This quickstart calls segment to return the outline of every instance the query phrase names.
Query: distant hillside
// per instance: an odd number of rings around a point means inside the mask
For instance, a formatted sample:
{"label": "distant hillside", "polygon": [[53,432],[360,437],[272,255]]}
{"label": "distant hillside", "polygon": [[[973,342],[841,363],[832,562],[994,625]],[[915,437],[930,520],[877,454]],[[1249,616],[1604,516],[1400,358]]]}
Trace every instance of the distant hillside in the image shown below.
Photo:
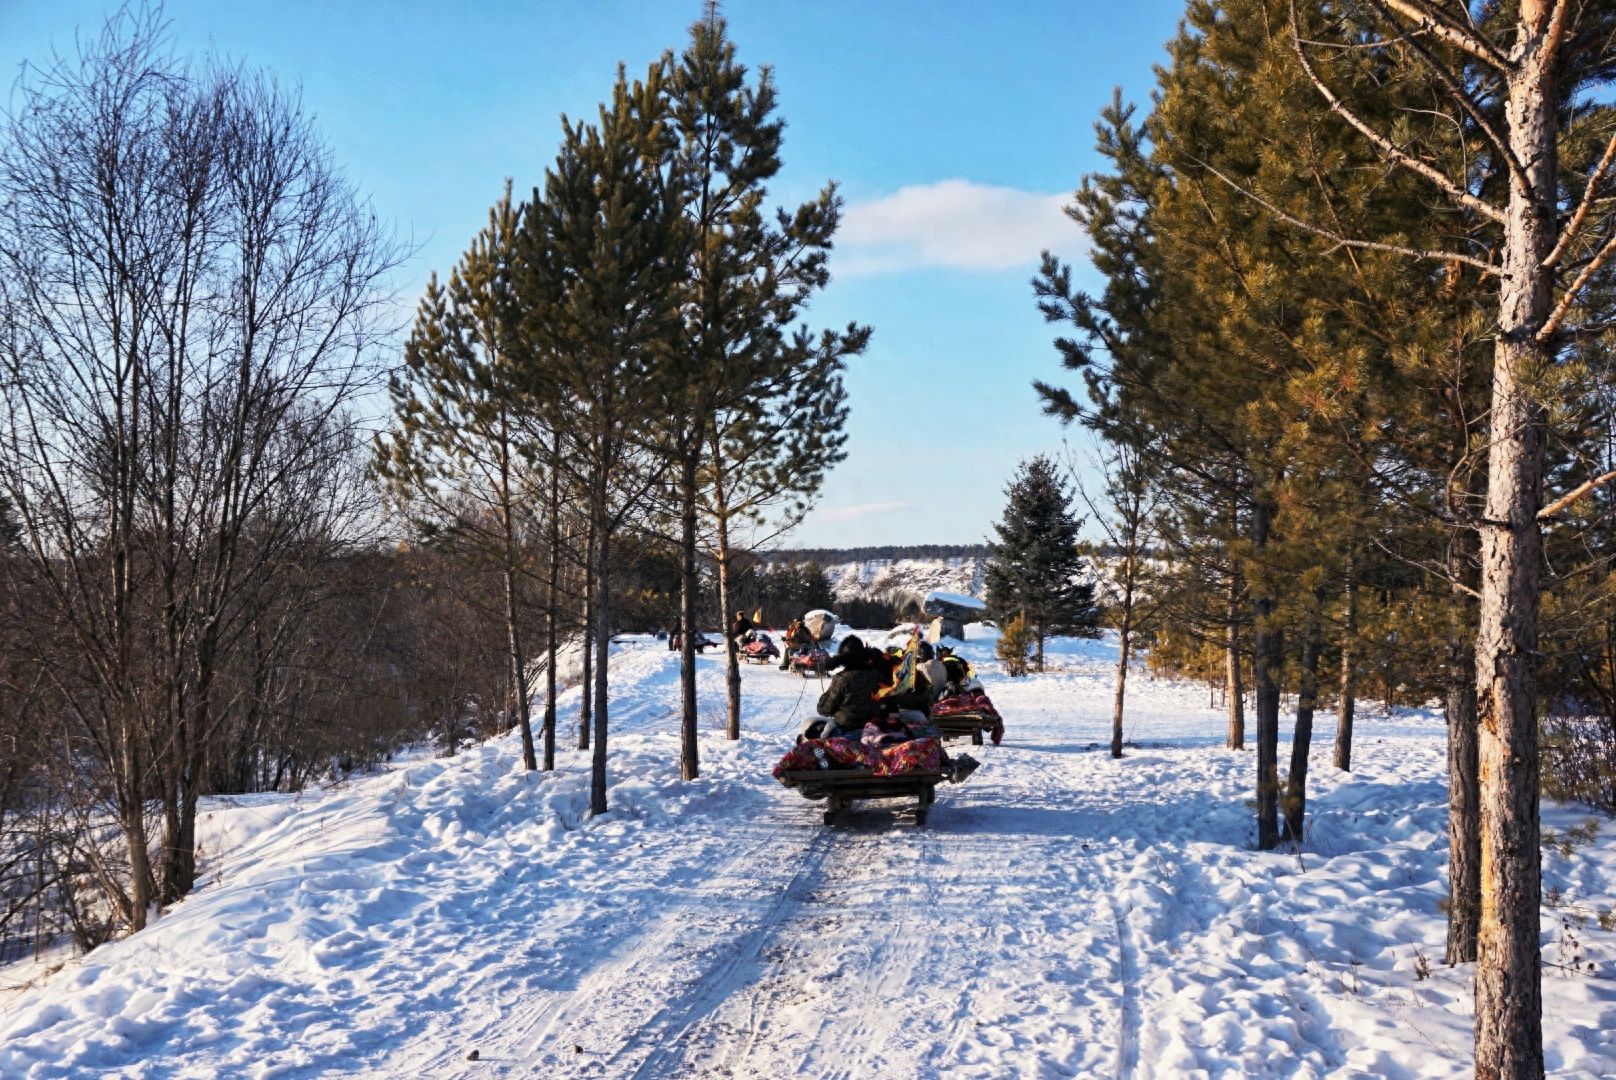
{"label": "distant hillside", "polygon": [[823,566],[868,562],[878,560],[893,561],[898,560],[982,558],[988,554],[986,544],[962,545],[934,545],[895,545],[847,548],[817,548],[783,549],[761,554],[766,561],[799,562],[817,561]]}
{"label": "distant hillside", "polygon": [[762,557],[771,564],[817,562],[825,571],[838,601],[867,600],[888,604],[899,610],[916,605],[927,592],[938,590],[980,597],[987,550],[985,545],[897,545],[840,549],[800,549],[775,551]]}

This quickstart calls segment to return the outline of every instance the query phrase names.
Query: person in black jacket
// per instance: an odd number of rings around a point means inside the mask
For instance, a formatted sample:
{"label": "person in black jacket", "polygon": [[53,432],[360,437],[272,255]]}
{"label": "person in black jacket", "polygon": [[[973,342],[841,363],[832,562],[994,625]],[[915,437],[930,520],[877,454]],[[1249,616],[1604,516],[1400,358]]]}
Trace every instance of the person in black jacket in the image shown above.
{"label": "person in black jacket", "polygon": [[870,652],[856,635],[843,640],[829,666],[841,668],[819,700],[817,710],[819,715],[834,720],[836,727],[845,733],[861,732],[865,723],[876,716],[881,709],[874,693],[885,683],[884,673],[875,669],[870,662]]}

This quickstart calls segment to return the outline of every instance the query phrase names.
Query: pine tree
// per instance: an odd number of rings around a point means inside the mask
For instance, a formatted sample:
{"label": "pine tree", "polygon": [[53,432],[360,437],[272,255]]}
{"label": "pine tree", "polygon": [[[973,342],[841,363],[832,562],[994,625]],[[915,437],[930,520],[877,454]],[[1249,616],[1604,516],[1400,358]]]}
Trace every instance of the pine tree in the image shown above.
{"label": "pine tree", "polygon": [[[828,282],[827,258],[842,206],[833,183],[793,213],[779,210],[772,221],[765,211],[766,184],[779,172],[784,121],[775,115],[776,97],[771,71],[764,67],[750,83],[715,0],[709,0],[682,55],[665,59],[668,128],[673,137],[666,166],[684,191],[683,213],[689,236],[681,288],[681,330],[672,359],[680,373],[673,386],[667,443],[679,526],[683,621],[694,622],[697,588],[698,512],[703,503],[715,513],[721,618],[729,622],[730,524],[783,491],[812,495],[828,467],[839,460],[845,411],[838,377],[844,357],[863,351],[869,331],[850,325],[844,334],[824,334],[815,347],[804,348],[805,331],[794,341],[787,332],[812,295]],[[806,415],[828,434],[828,454],[803,460],[800,471],[774,472],[760,494],[738,470],[768,470],[770,451],[781,447],[780,419],[807,386],[824,392],[822,406]],[[687,780],[699,773],[694,635],[686,633],[681,658],[681,774]],[[740,674],[737,647],[725,634],[729,737],[739,738]],[[747,438],[749,427],[762,428],[767,442]],[[747,455],[721,460],[726,450]]]}
{"label": "pine tree", "polygon": [[671,359],[677,339],[679,290],[690,238],[680,213],[684,192],[658,165],[668,154],[663,66],[653,64],[646,80],[630,84],[620,68],[610,104],[600,106],[598,124],[564,122],[564,143],[542,189],[524,209],[515,279],[525,343],[542,362],[533,365],[529,390],[560,426],[568,449],[561,462],[587,508],[593,649],[591,813],[607,811],[608,651],[613,629],[612,542],[624,525],[644,517],[650,492],[664,476],[666,424],[678,377]]}
{"label": "pine tree", "polygon": [[[502,579],[512,707],[521,736],[525,768],[537,769],[526,679],[527,652],[523,637],[524,567],[539,527],[530,510],[543,504],[543,472],[534,468],[536,435],[527,423],[534,411],[519,388],[527,355],[516,335],[517,319],[510,290],[517,218],[508,190],[490,212],[490,225],[475,239],[443,288],[433,276],[405,348],[404,367],[389,383],[395,425],[377,440],[373,470],[424,535],[466,556],[492,559]],[[553,768],[553,722],[546,728],[546,768]],[[553,687],[546,715],[553,718]]]}
{"label": "pine tree", "polygon": [[1051,459],[1040,454],[1024,462],[1007,490],[1008,500],[1002,521],[994,526],[1000,540],[991,544],[984,580],[987,607],[992,618],[1003,626],[1018,615],[1025,617],[1036,639],[1035,667],[1043,672],[1045,638],[1056,635],[1097,637],[1100,618],[1093,584],[1085,580],[1087,566],[1078,549],[1081,520],[1072,512],[1072,494]]}

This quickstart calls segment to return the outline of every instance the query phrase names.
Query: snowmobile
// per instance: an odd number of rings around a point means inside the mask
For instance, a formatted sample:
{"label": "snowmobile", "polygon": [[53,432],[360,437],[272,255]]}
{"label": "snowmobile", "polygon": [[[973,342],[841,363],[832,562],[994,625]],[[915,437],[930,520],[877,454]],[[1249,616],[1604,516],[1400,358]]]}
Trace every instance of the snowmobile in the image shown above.
{"label": "snowmobile", "polygon": [[780,656],[779,650],[768,634],[754,634],[742,643],[740,650],[741,659],[746,662],[769,663]]}
{"label": "snowmobile", "polygon": [[825,649],[815,646],[807,649],[801,649],[792,653],[789,659],[789,669],[805,679],[814,676],[826,676],[831,656]]}

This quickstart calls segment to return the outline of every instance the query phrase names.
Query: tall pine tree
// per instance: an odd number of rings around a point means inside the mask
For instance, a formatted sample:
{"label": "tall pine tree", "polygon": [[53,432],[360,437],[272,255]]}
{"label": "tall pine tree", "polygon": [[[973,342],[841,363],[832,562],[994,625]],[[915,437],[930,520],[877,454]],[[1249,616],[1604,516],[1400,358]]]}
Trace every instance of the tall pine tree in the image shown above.
{"label": "tall pine tree", "polygon": [[[671,464],[681,558],[682,623],[693,627],[696,613],[698,507],[722,479],[722,462],[709,469],[711,455],[732,444],[751,417],[767,428],[806,382],[818,381],[832,405],[817,418],[833,430],[832,460],[839,454],[841,420],[839,373],[843,357],[862,351],[869,331],[850,325],[844,334],[825,334],[819,350],[802,350],[787,332],[812,295],[828,282],[827,257],[842,205],[832,182],[794,212],[766,213],[766,185],[779,171],[784,122],[775,113],[776,96],[771,71],[765,66],[750,81],[715,2],[709,1],[679,59],[665,58],[668,131],[672,136],[667,167],[684,191],[683,214],[690,238],[681,286],[681,331],[673,358],[677,368],[666,442]],[[681,774],[687,780],[698,774],[694,633],[685,633],[681,658]],[[739,738],[740,673],[736,645],[725,635],[730,738]],[[801,476],[811,493],[823,468],[805,460]],[[728,537],[719,537],[720,561],[727,568]]]}
{"label": "tall pine tree", "polygon": [[1096,606],[1094,585],[1086,579],[1086,564],[1078,549],[1081,520],[1072,511],[1072,494],[1050,457],[1040,455],[1023,462],[1007,491],[1008,499],[1002,521],[994,526],[1000,540],[991,544],[984,582],[989,615],[1002,626],[1022,614],[1036,637],[1035,667],[1043,672],[1045,638],[1056,635],[1097,637],[1100,613]]}

